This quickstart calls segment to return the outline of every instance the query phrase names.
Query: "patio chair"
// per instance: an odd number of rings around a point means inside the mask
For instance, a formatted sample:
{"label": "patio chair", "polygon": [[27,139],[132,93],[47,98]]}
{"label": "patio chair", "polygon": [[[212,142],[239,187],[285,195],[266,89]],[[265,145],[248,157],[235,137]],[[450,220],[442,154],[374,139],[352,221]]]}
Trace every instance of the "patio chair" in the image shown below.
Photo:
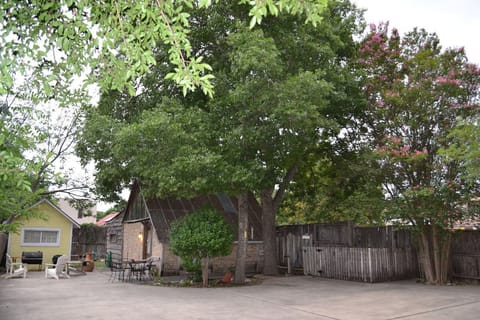
{"label": "patio chair", "polygon": [[59,277],[62,276],[66,278],[70,278],[65,269],[66,269],[66,264],[68,260],[68,256],[63,255],[57,259],[57,263],[55,264],[45,264],[45,277],[47,280],[50,276],[50,278],[54,278],[59,281]]}
{"label": "patio chair", "polygon": [[125,279],[125,274],[127,271],[127,277],[129,277],[130,269],[127,262],[112,262],[110,267],[111,273],[109,280],[110,281],[119,280],[124,281]]}
{"label": "patio chair", "polygon": [[11,278],[17,277],[21,277],[26,278],[27,270],[27,265],[21,262],[13,262],[13,260],[11,256],[7,253],[6,256],[6,268],[7,272],[5,276],[6,279]]}
{"label": "patio chair", "polygon": [[162,264],[161,257],[157,256],[152,256],[147,259],[146,270],[146,277],[149,279],[154,280],[155,276],[159,277],[161,276],[162,268]]}

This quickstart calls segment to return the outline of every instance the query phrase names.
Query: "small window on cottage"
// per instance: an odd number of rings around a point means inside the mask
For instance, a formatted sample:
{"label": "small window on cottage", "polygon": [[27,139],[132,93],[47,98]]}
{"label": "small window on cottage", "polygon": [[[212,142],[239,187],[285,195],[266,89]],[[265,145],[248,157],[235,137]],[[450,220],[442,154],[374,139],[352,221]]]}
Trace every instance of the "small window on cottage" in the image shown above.
{"label": "small window on cottage", "polygon": [[24,246],[60,246],[60,229],[42,228],[22,228],[21,236],[22,240],[21,245]]}

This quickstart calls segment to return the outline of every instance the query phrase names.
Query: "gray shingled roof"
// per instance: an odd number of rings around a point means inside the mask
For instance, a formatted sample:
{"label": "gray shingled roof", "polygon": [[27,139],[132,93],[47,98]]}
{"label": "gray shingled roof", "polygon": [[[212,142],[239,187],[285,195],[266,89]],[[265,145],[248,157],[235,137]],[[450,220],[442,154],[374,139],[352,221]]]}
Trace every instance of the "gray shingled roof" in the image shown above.
{"label": "gray shingled roof", "polygon": [[[160,242],[168,242],[168,237],[170,225],[176,220],[199,209],[207,207],[213,207],[223,214],[226,222],[231,226],[234,231],[234,238],[237,239],[238,198],[221,194],[216,195],[205,195],[189,199],[172,197],[166,198],[156,198],[146,199],[146,204],[154,227],[157,235]],[[262,240],[262,218],[261,208],[253,195],[249,195],[249,223],[248,230],[250,240]],[[128,209],[139,194],[138,183],[132,188],[132,192],[127,207],[127,216],[128,214]],[[250,238],[253,230],[253,239]]]}

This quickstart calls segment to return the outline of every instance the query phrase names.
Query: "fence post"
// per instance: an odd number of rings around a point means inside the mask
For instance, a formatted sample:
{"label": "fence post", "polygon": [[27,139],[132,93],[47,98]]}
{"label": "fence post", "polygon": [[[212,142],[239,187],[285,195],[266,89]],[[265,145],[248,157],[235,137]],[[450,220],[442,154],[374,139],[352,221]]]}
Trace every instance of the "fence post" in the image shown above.
{"label": "fence post", "polygon": [[371,252],[371,248],[368,248],[368,254],[369,270],[370,282],[373,283],[372,278],[372,261]]}
{"label": "fence post", "polygon": [[353,222],[349,221],[347,223],[347,233],[348,231],[347,235],[348,247],[352,247],[354,242],[354,230],[355,226],[354,226]]}

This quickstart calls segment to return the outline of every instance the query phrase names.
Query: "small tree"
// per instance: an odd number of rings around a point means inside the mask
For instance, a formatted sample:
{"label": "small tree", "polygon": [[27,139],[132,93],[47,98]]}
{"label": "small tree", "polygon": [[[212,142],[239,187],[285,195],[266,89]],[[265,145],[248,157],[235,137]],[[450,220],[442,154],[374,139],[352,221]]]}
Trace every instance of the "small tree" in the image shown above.
{"label": "small tree", "polygon": [[390,204],[384,212],[394,218],[406,221],[416,228],[418,236],[419,256],[427,282],[434,284],[446,284],[449,266],[452,230],[455,223],[472,217],[476,213],[469,210],[468,203],[478,195],[478,177],[474,184],[466,183],[464,166],[468,159],[461,155],[461,150],[453,150],[452,145],[458,144],[453,135],[462,124],[461,119],[473,119],[478,114],[480,87],[480,69],[476,65],[469,63],[463,48],[441,50],[438,37],[423,30],[415,29],[401,37],[397,30],[388,31],[388,23],[379,26],[371,25],[371,31],[362,43],[359,52],[359,66],[363,71],[364,91],[369,104],[363,116],[366,134],[364,141],[371,141],[371,148],[375,150],[383,179],[383,189],[387,194],[386,201]]}
{"label": "small tree", "polygon": [[220,214],[214,209],[207,208],[200,210],[188,215],[172,224],[169,237],[170,241],[170,250],[184,260],[194,260],[201,261],[203,286],[208,286],[208,270],[209,258],[228,255],[231,251],[231,246],[233,239],[232,232]]}

